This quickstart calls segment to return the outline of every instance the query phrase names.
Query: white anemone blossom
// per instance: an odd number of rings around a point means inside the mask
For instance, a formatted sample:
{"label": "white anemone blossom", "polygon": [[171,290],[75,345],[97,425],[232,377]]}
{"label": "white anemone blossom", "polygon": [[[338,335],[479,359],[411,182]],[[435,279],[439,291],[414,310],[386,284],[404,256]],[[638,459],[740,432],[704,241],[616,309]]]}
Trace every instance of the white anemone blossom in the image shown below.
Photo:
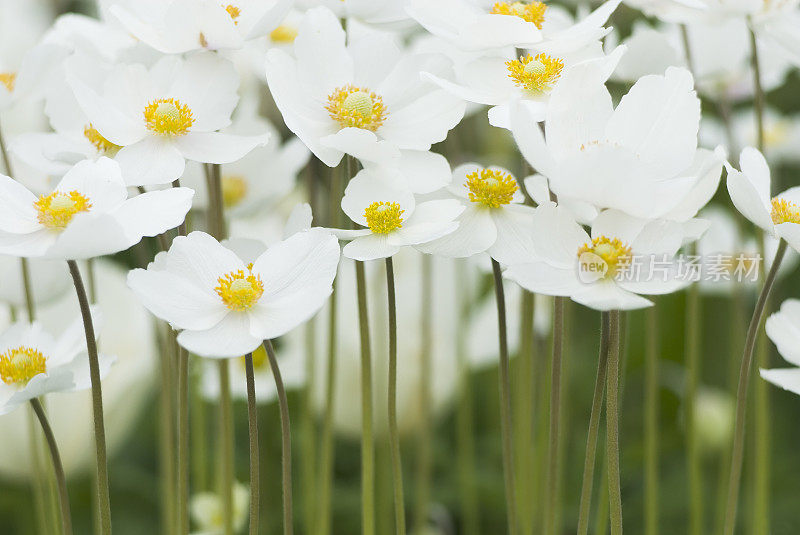
{"label": "white anemone blossom", "polygon": [[267,78],[271,92],[287,126],[299,137],[320,160],[330,167],[336,166],[347,153],[365,162],[379,162],[394,166],[398,159],[412,158],[419,163],[440,167],[440,158],[428,152],[432,144],[444,141],[448,132],[461,121],[465,108],[464,102],[420,78],[420,71],[443,73],[450,68],[445,56],[402,53],[391,36],[374,32],[346,46],[346,35],[338,20],[329,9],[322,7],[310,10],[301,25],[294,43],[294,58],[283,50],[271,49],[267,57]]}
{"label": "white anemone blossom", "polygon": [[530,291],[547,295],[570,297],[573,301],[598,310],[629,310],[652,306],[652,302],[637,294],[664,294],[673,292],[687,285],[688,281],[678,276],[672,265],[662,272],[659,262],[670,259],[679,249],[683,241],[683,228],[679,223],[663,220],[650,221],[632,217],[616,210],[608,210],[600,214],[593,223],[590,236],[572,217],[568,211],[551,203],[537,208],[532,228],[534,250],[527,261],[510,265],[504,275]]}
{"label": "white anemone blossom", "polygon": [[740,154],[740,170],[734,169],[730,164],[726,163],[728,173],[727,186],[732,202],[740,213],[753,223],[775,237],[784,239],[795,251],[800,251],[800,187],[793,187],[779,194],[775,198],[770,198],[771,182],[770,171],[764,156],[754,147],[746,147]]}
{"label": "white anemone blossom", "polygon": [[251,264],[247,264],[235,253],[204,232],[193,232],[187,236],[175,238],[168,252],[159,253],[147,269],[135,269],[129,273],[128,283],[148,310],[180,331],[178,343],[196,355],[214,358],[233,358],[252,352],[267,339],[279,337],[307,320],[319,310],[330,295],[340,256],[338,241],[324,229],[310,229],[296,234],[270,247]]}
{"label": "white anemone blossom", "polygon": [[184,173],[186,160],[216,164],[225,164],[238,160],[256,147],[267,143],[269,135],[238,136],[217,131],[231,125],[231,115],[238,102],[237,91],[239,80],[232,63],[212,53],[201,53],[184,60],[174,56],[162,58],[149,71],[142,65],[117,65],[100,87],[94,87],[81,78],[81,72],[69,72],[67,76],[78,102],[88,118],[91,127],[96,131],[98,144],[106,144],[117,151],[115,158],[122,168],[127,184],[137,186],[171,183]]}
{"label": "white anemone blossom", "polygon": [[[88,359],[82,321],[78,319],[57,339],[44,330],[40,324],[18,323],[11,325],[0,337],[0,415],[10,412],[25,402],[46,394],[61,392],[73,392],[88,389],[91,385],[89,372]],[[101,378],[107,374],[114,359],[100,355]]]}
{"label": "white anemone blossom", "polygon": [[117,163],[107,158],[101,158],[95,162],[87,160],[79,163],[63,177],[52,192],[37,196],[20,183],[0,174],[0,253],[23,257],[41,257],[72,260],[92,258],[125,250],[139,242],[144,236],[153,237],[178,226],[184,219],[190,208],[194,192],[186,187],[146,193],[130,198]]}
{"label": "white anemone blossom", "polygon": [[782,303],[780,311],[773,314],[766,320],[766,331],[768,336],[776,346],[780,354],[786,361],[795,366],[794,368],[767,369],[760,369],[761,377],[779,387],[800,395],[800,342],[800,299],[790,299]]}

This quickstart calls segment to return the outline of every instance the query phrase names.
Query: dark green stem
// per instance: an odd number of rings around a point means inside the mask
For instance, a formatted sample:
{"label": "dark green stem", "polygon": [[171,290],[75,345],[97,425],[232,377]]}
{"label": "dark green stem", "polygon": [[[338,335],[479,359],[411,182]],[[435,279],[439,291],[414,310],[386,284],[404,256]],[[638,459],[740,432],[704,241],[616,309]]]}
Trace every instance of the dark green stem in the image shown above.
{"label": "dark green stem", "polygon": [[69,499],[67,489],[65,475],[60,455],[54,435],[45,412],[39,399],[33,398],[30,403],[41,425],[50,453],[53,465],[57,483],[59,504],[61,513],[62,534],[66,535],[72,535],[72,526]]}
{"label": "dark green stem", "polygon": [[362,426],[361,448],[362,460],[362,534],[367,535],[374,535],[375,531],[375,452],[373,426],[372,387],[372,360],[365,269],[364,262],[355,261],[361,356],[361,392]]}
{"label": "dark green stem", "polygon": [[397,421],[397,333],[396,302],[394,274],[392,257],[388,257],[385,261],[387,284],[389,331],[389,371],[388,394],[388,413],[389,435],[392,463],[392,472],[394,487],[394,500],[396,531],[397,535],[405,535],[406,531],[401,452]]}
{"label": "dark green stem", "polygon": [[250,514],[249,531],[250,535],[258,535],[259,529],[260,495],[259,441],[258,430],[258,413],[256,401],[255,384],[252,353],[248,353],[245,357],[245,365],[247,392],[248,414],[250,477]]}
{"label": "dark green stem", "polygon": [[283,535],[293,535],[293,513],[292,480],[291,425],[287,396],[279,367],[271,341],[265,340],[264,345],[267,352],[271,369],[275,380],[280,412],[282,447],[282,482],[283,504]]}
{"label": "dark green stem", "polygon": [[610,339],[606,391],[606,398],[607,402],[606,411],[607,436],[606,438],[610,520],[611,526],[611,535],[622,535],[623,529],[619,455],[619,408],[618,404],[620,368],[620,312],[613,309],[610,313]]}

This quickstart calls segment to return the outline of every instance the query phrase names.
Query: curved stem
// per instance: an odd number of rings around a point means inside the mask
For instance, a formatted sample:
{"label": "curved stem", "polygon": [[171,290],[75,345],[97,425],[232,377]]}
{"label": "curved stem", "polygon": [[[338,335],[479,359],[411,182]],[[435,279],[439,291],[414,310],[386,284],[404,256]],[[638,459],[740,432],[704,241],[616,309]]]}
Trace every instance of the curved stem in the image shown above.
{"label": "curved stem", "polygon": [[108,477],[106,444],[101,381],[96,338],[89,303],[78,265],[74,260],[67,260],[69,268],[74,283],[83,321],[89,361],[94,426],[98,489],[98,507],[100,515],[101,533],[107,535],[111,534],[111,516]]}
{"label": "curved stem", "polygon": [[558,505],[558,490],[559,484],[558,479],[560,424],[561,401],[560,397],[561,389],[561,373],[564,331],[564,297],[554,297],[553,327],[553,347],[551,370],[550,412],[548,458],[547,487],[547,505],[545,509],[545,535],[554,535],[556,528],[556,521]]}
{"label": "curved stem", "polygon": [[657,535],[658,531],[659,507],[659,439],[658,414],[659,390],[658,377],[659,353],[658,310],[654,305],[647,312],[645,363],[645,535]]}
{"label": "curved stem", "polygon": [[268,355],[271,370],[275,380],[280,412],[282,445],[282,478],[284,535],[293,535],[293,529],[292,470],[291,433],[290,417],[286,392],[274,350],[271,341],[267,340],[263,343]]}
{"label": "curved stem", "polygon": [[610,338],[606,392],[607,405],[606,410],[607,436],[606,438],[610,519],[611,521],[611,535],[622,535],[623,530],[619,456],[619,410],[618,406],[619,388],[620,362],[620,312],[614,309],[610,313]]}
{"label": "curved stem", "polygon": [[699,368],[701,320],[699,285],[695,284],[688,289],[687,297],[686,334],[686,381],[684,418],[686,423],[687,433],[687,468],[689,512],[689,535],[702,535],[705,531],[704,513],[705,509],[702,471],[699,445],[695,420],[695,406],[700,372]]}
{"label": "curved stem", "polygon": [[606,378],[608,354],[610,338],[609,312],[601,312],[601,325],[600,346],[597,372],[589,424],[579,511],[577,535],[586,535],[588,532],[596,459],[597,438],[598,438],[603,399],[603,394]]}
{"label": "curved stem", "polygon": [[497,305],[499,333],[499,355],[500,361],[499,365],[501,408],[501,425],[503,456],[505,489],[507,510],[508,531],[510,535],[515,535],[518,528],[516,516],[516,499],[513,479],[514,475],[513,456],[513,438],[510,391],[509,362],[507,339],[507,331],[505,297],[503,285],[501,268],[498,262],[492,259],[495,293]]}
{"label": "curved stem", "polygon": [[385,261],[387,284],[389,331],[389,371],[388,394],[388,413],[389,435],[392,463],[392,471],[394,487],[394,494],[396,533],[400,535],[405,535],[405,513],[401,455],[397,421],[397,327],[395,286],[393,264],[392,258],[388,257]]}
{"label": "curved stem", "polygon": [[41,425],[51,456],[57,483],[59,503],[61,512],[62,529],[64,535],[72,535],[72,528],[69,499],[66,484],[66,480],[61,459],[54,434],[51,428],[45,412],[39,400],[35,398],[29,401]]}
{"label": "curved stem", "polygon": [[361,443],[362,465],[362,534],[367,535],[373,535],[375,531],[375,456],[373,426],[372,389],[372,361],[365,270],[364,262],[355,261],[360,338],[361,360],[361,397],[362,419],[362,439]]}
{"label": "curved stem", "polygon": [[754,310],[747,333],[739,377],[738,387],[734,438],[729,479],[724,531],[724,535],[733,535],[735,529],[738,498],[742,467],[744,444],[748,386],[750,378],[752,360],[759,326],[780,265],[787,250],[787,242],[781,240],[770,270],[766,278]]}
{"label": "curved stem", "polygon": [[255,385],[252,353],[248,353],[245,357],[245,364],[247,391],[249,434],[250,483],[250,518],[249,531],[250,535],[258,535],[259,529],[260,491],[259,450],[258,421],[258,413],[256,404]]}

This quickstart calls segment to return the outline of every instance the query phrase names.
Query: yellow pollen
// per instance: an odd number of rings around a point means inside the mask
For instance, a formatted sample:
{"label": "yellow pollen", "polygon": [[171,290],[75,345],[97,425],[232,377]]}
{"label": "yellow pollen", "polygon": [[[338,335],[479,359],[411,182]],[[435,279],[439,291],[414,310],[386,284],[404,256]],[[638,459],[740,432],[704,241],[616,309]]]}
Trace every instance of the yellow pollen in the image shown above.
{"label": "yellow pollen", "polygon": [[339,123],[342,128],[352,127],[369,130],[374,132],[382,125],[385,118],[386,110],[381,97],[365,89],[350,85],[333,90],[328,97],[328,103],[325,107],[331,118]]}
{"label": "yellow pollen", "polygon": [[226,10],[234,21],[234,23],[238,25],[238,19],[241,13],[241,11],[239,7],[232,5],[227,5],[225,8]]}
{"label": "yellow pollen", "polygon": [[0,84],[4,85],[8,92],[12,92],[14,90],[16,79],[16,73],[12,73],[0,72]]}
{"label": "yellow pollen", "polygon": [[[262,344],[258,348],[253,351],[252,356],[253,362],[253,366],[255,370],[269,370],[268,356]],[[241,359],[241,364],[244,369],[245,366],[245,359],[244,355]]]}
{"label": "yellow pollen", "polygon": [[37,217],[39,222],[49,229],[59,231],[65,229],[75,215],[80,212],[87,212],[92,206],[88,198],[76,191],[66,193],[58,191],[54,191],[48,195],[42,195],[38,200],[33,203],[38,213]]}
{"label": "yellow pollen", "polygon": [[791,223],[800,224],[800,208],[795,203],[778,198],[774,198],[772,201],[772,209],[771,214],[772,220],[775,225],[786,223]]}
{"label": "yellow pollen", "polygon": [[246,197],[248,190],[248,185],[243,177],[235,175],[230,175],[222,177],[222,190],[224,206],[229,208],[237,205]]}
{"label": "yellow pollen", "polygon": [[518,189],[517,183],[513,176],[500,170],[485,169],[473,172],[467,175],[466,186],[469,191],[468,196],[470,201],[482,204],[490,208],[496,208],[511,203],[514,195]]}
{"label": "yellow pollen", "polygon": [[252,264],[248,266],[247,271],[241,270],[229,273],[218,279],[218,286],[214,289],[227,307],[232,310],[239,311],[246,311],[256,304],[264,293],[264,286],[259,276],[252,273]]}
{"label": "yellow pollen", "polygon": [[90,124],[84,128],[84,135],[89,141],[100,153],[113,156],[119,151],[122,147],[111,142],[104,137]]}
{"label": "yellow pollen", "polygon": [[273,42],[282,43],[293,43],[298,34],[298,30],[291,26],[285,25],[281,25],[276,28],[270,33],[270,38]]}
{"label": "yellow pollen", "polygon": [[25,386],[35,376],[46,373],[46,360],[42,353],[37,350],[23,346],[13,349],[11,349],[0,355],[0,378],[7,385]]}
{"label": "yellow pollen", "polygon": [[593,239],[591,243],[584,244],[578,251],[577,255],[579,258],[586,253],[591,253],[602,259],[607,264],[608,268],[604,278],[612,278],[622,269],[628,266],[632,257],[632,250],[628,245],[616,238],[611,239],[605,236],[601,236]]}
{"label": "yellow pollen", "polygon": [[166,99],[158,99],[153,101],[145,107],[144,113],[144,117],[147,128],[156,134],[170,136],[181,136],[186,134],[195,122],[190,108],[176,99],[170,98]]}
{"label": "yellow pollen", "polygon": [[527,22],[532,23],[540,30],[544,21],[544,17],[547,6],[545,3],[537,1],[527,2],[516,1],[514,2],[496,2],[489,13],[493,14],[508,15],[520,17]]}
{"label": "yellow pollen", "polygon": [[536,96],[549,93],[559,78],[564,65],[561,59],[552,57],[544,53],[540,53],[535,56],[528,55],[517,60],[510,60],[505,63],[508,71],[508,76],[514,81],[515,85],[522,88],[529,93]]}
{"label": "yellow pollen", "polygon": [[404,212],[398,203],[388,202],[374,202],[365,209],[364,217],[370,230],[374,233],[381,234],[387,234],[395,230],[402,228],[403,218],[402,216]]}

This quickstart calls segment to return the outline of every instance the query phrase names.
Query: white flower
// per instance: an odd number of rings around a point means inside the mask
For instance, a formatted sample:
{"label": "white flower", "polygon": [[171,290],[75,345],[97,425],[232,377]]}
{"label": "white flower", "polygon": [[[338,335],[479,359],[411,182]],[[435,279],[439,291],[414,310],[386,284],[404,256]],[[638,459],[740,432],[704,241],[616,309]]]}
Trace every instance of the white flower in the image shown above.
{"label": "white flower", "polygon": [[635,218],[617,211],[607,210],[595,219],[590,237],[566,210],[548,203],[537,208],[532,229],[535,253],[526,263],[512,264],[505,272],[505,276],[533,292],[557,296],[566,296],[588,307],[600,310],[628,310],[651,306],[652,302],[636,294],[663,294],[675,291],[686,285],[672,270],[661,274],[650,260],[660,261],[662,257],[671,258],[681,246],[683,239],[683,227],[678,223],[663,220],[651,221]]}
{"label": "white flower", "polygon": [[14,102],[25,99],[37,99],[43,97],[47,88],[49,76],[56,67],[63,59],[66,54],[62,48],[51,44],[43,43],[33,48],[20,58],[13,58],[7,59],[0,56],[0,110],[8,107]]}
{"label": "white flower", "polygon": [[766,331],[768,336],[776,346],[778,351],[785,360],[796,367],[776,369],[764,369],[760,371],[762,378],[786,390],[800,394],[800,369],[796,366],[800,366],[800,300],[794,299],[789,299],[782,304],[779,312],[773,314],[766,320]]}
{"label": "white flower", "polygon": [[[189,507],[192,519],[197,529],[191,535],[220,535],[224,534],[222,498],[217,493],[203,492],[192,496]],[[240,532],[246,524],[250,502],[250,492],[249,487],[235,481],[232,494],[233,498],[233,527],[236,532]]]}
{"label": "white flower", "polygon": [[470,162],[455,169],[453,184],[447,188],[448,197],[457,200],[464,208],[457,220],[459,228],[445,236],[416,247],[424,252],[454,257],[466,257],[485,252],[500,263],[509,263],[532,249],[529,242],[533,208],[522,205],[523,197],[514,178],[507,170],[497,167],[486,168]]}
{"label": "white flower", "polygon": [[740,171],[733,168],[729,163],[725,164],[728,172],[727,185],[731,199],[738,211],[753,223],[773,236],[784,239],[796,251],[800,251],[800,187],[793,187],[770,199],[771,181],[769,168],[762,154],[756,148],[746,147],[740,154]]}
{"label": "white flower", "polygon": [[349,258],[365,261],[390,257],[399,252],[403,247],[424,244],[453,232],[459,225],[454,221],[466,208],[456,199],[435,200],[418,203],[412,193],[404,189],[392,186],[389,182],[378,177],[370,170],[364,169],[349,182],[341,203],[342,209],[352,221],[367,228],[358,230],[335,230],[336,235],[343,239],[353,240],[341,251]]}
{"label": "white flower", "polygon": [[[35,303],[40,304],[52,301],[62,296],[68,291],[72,289],[72,281],[67,268],[63,261],[39,259],[30,259],[28,263],[31,280],[35,282],[32,294]],[[16,257],[1,255],[0,260],[0,278],[3,282],[0,286],[0,302],[16,307],[19,312],[23,311],[26,305],[26,300],[20,260]]]}
{"label": "white flower", "polygon": [[390,36],[374,33],[346,46],[346,35],[336,17],[326,7],[309,10],[294,43],[294,58],[282,50],[272,49],[267,56],[267,78],[270,89],[287,125],[309,148],[318,158],[331,167],[338,165],[344,154],[350,154],[366,162],[380,162],[399,159],[401,151],[428,151],[432,144],[445,140],[448,131],[458,124],[463,116],[465,106],[463,102],[420,78],[420,71],[440,72],[447,68],[445,57],[403,54]]}
{"label": "white flower", "polygon": [[230,62],[212,53],[201,53],[184,60],[177,57],[164,57],[148,71],[141,65],[118,65],[106,79],[102,91],[81,79],[80,72],[68,72],[68,79],[78,101],[100,138],[121,148],[115,158],[122,168],[126,183],[133,185],[168,184],[183,175],[186,159],[203,163],[225,164],[238,160],[254,148],[267,142],[267,135],[237,136],[216,132],[231,123],[231,114],[237,103],[238,76]]}
{"label": "white flower", "polygon": [[584,19],[567,27],[562,26],[563,17],[549,17],[549,8],[545,3],[536,1],[508,1],[500,2],[481,0],[410,0],[407,9],[409,14],[426,29],[433,34],[451,41],[464,49],[471,50],[495,49],[510,46],[525,48],[552,42],[587,42],[601,38],[607,33],[603,25],[619,4],[620,0],[610,0],[604,3]]}
{"label": "white flower", "polygon": [[106,157],[94,162],[86,160],[78,164],[66,174],[51,193],[37,197],[21,184],[8,177],[0,175],[0,253],[23,257],[42,257],[64,259],[85,259],[126,250],[146,236],[155,236],[180,225],[191,206],[193,191],[187,188],[176,188],[142,194],[130,199],[118,165]]}
{"label": "white flower", "polygon": [[[49,393],[62,392],[72,392],[88,389],[90,384],[88,360],[82,322],[79,318],[57,339],[47,333],[39,323],[16,323],[9,327],[0,337],[0,415],[8,413],[27,401]],[[100,360],[101,377],[106,375],[114,359],[103,356]]]}
{"label": "white flower", "polygon": [[205,357],[222,358],[237,357],[253,351],[266,339],[279,337],[310,318],[324,303],[331,292],[340,254],[337,240],[329,233],[321,229],[312,229],[295,235],[269,248],[249,266],[234,253],[203,232],[194,232],[185,237],[175,238],[168,252],[159,254],[146,270],[138,269],[131,271],[128,278],[129,284],[152,313],[181,331],[177,341],[191,352]]}

